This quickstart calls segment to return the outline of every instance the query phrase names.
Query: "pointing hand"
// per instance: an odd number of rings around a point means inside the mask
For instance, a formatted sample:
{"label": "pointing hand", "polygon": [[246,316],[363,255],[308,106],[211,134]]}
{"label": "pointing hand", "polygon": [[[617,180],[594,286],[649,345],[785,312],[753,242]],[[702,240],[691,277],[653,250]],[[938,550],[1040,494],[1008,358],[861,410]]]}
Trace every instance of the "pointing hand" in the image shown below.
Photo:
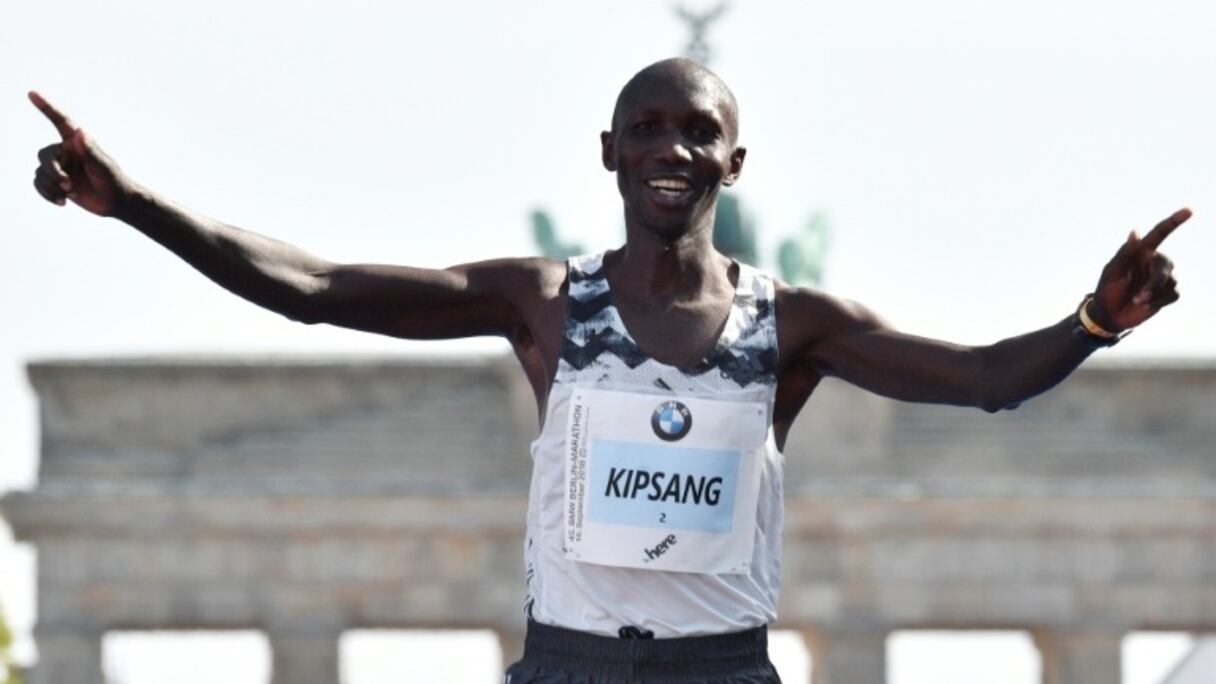
{"label": "pointing hand", "polygon": [[34,186],[46,200],[64,206],[66,197],[92,213],[104,216],[112,215],[131,192],[132,184],[123,174],[119,168],[82,129],[78,127],[66,116],[36,92],[31,91],[28,98],[55,126],[62,141],[43,148],[38,153],[40,164],[36,171]]}
{"label": "pointing hand", "polygon": [[1179,226],[1191,217],[1192,212],[1184,207],[1156,225],[1148,234],[1141,238],[1133,231],[1124,244],[1104,268],[1098,283],[1089,312],[1095,323],[1110,332],[1119,332],[1137,326],[1179,298],[1172,272],[1173,264],[1167,257],[1157,251],[1162,242]]}

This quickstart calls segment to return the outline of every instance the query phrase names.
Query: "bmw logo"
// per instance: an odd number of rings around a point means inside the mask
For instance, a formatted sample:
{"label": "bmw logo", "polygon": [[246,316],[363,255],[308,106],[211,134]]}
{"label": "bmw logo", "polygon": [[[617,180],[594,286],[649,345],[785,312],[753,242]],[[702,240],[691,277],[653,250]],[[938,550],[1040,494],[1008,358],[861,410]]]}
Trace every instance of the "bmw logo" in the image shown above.
{"label": "bmw logo", "polygon": [[692,419],[691,413],[685,405],[677,401],[668,401],[659,405],[652,414],[651,424],[656,436],[665,441],[677,441],[686,436],[691,429]]}

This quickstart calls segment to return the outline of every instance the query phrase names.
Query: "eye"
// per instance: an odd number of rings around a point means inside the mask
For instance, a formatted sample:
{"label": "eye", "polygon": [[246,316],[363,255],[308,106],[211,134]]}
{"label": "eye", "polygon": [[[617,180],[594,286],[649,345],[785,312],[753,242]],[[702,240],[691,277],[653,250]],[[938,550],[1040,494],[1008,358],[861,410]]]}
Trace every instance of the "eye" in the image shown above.
{"label": "eye", "polygon": [[651,120],[642,120],[632,124],[631,128],[634,132],[643,133],[649,133],[654,131],[657,127],[656,123]]}
{"label": "eye", "polygon": [[716,140],[720,137],[720,133],[717,127],[709,124],[698,123],[692,125],[689,129],[689,134],[692,139],[702,142],[712,142]]}

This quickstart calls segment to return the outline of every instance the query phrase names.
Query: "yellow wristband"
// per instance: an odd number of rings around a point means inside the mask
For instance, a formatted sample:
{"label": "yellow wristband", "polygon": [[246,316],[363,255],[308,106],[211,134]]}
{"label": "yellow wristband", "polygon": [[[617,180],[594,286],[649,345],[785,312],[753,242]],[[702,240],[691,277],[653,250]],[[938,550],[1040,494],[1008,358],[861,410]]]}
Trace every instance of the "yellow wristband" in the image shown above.
{"label": "yellow wristband", "polygon": [[1108,339],[1112,339],[1120,337],[1119,333],[1110,332],[1103,328],[1092,320],[1088,313],[1088,306],[1093,300],[1092,294],[1084,299],[1078,310],[1078,316],[1081,323],[1086,332],[1094,336]]}

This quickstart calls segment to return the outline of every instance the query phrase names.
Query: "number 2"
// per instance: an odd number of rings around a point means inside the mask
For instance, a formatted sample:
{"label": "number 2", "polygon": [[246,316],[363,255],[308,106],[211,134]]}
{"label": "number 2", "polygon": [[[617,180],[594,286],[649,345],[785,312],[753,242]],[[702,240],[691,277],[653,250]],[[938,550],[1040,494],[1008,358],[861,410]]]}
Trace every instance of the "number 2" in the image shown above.
{"label": "number 2", "polygon": [[660,516],[660,522],[665,524],[666,520],[666,513],[661,511]]}

